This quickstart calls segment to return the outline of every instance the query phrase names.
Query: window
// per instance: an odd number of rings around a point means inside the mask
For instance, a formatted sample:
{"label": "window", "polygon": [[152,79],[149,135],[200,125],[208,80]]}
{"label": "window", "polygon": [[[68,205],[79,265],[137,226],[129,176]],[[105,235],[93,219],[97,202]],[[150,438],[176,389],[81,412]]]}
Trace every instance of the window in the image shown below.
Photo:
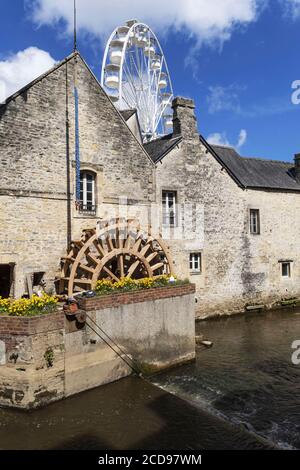
{"label": "window", "polygon": [[33,276],[32,285],[35,286],[39,286],[43,284],[44,282],[44,280],[45,272],[36,272],[32,274],[34,275]]}
{"label": "window", "polygon": [[92,213],[96,212],[95,195],[95,174],[87,171],[82,171],[80,177],[80,210],[84,212],[92,212]]}
{"label": "window", "polygon": [[163,224],[164,226],[175,227],[177,224],[176,210],[177,198],[177,192],[175,191],[163,191],[162,194],[163,217]]}
{"label": "window", "polygon": [[291,276],[291,263],[289,262],[282,262],[282,277],[285,278],[290,278]]}
{"label": "window", "polygon": [[255,209],[250,209],[250,233],[253,234],[260,234],[260,215],[259,210]]}
{"label": "window", "polygon": [[0,268],[0,296],[4,298],[7,298],[13,294],[13,290],[14,270],[14,264],[8,264],[2,265],[1,263]]}
{"label": "window", "polygon": [[201,253],[191,253],[190,256],[190,272],[193,273],[201,273],[202,271],[202,264]]}

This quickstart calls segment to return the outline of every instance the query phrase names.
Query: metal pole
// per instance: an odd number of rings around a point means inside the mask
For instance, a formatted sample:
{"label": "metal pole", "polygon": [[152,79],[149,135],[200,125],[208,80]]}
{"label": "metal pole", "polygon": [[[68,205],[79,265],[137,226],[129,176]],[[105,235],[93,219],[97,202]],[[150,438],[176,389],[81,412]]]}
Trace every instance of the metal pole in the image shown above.
{"label": "metal pole", "polygon": [[77,11],[76,0],[74,0],[74,52],[78,51],[77,50]]}
{"label": "metal pole", "polygon": [[68,68],[68,62],[66,62],[66,159],[67,181],[67,250],[69,251],[71,247],[72,235],[72,219],[71,198],[71,190],[70,155],[70,133],[69,110],[69,91]]}

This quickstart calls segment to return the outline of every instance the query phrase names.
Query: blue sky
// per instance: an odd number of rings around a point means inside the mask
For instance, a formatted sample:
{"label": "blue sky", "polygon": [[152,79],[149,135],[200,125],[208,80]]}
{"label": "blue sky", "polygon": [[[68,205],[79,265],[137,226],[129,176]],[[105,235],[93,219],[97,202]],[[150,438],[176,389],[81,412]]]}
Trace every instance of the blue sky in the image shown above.
{"label": "blue sky", "polygon": [[[174,0],[172,13],[169,1],[118,0],[78,0],[79,20],[78,48],[95,73],[99,78],[105,39],[111,30],[125,20],[135,17],[148,23],[158,35],[168,62],[175,94],[194,98],[196,102],[199,131],[212,140],[239,146],[240,154],[282,160],[292,160],[294,153],[300,152],[300,106],[291,103],[291,83],[300,78],[299,40],[300,36],[300,0],[195,0]],[[0,37],[0,81],[7,81],[9,90],[21,84],[20,80],[30,81],[30,74],[39,74],[56,60],[62,59],[72,51],[71,21],[72,17],[72,0],[15,0],[11,2],[1,0]],[[34,62],[28,63],[28,56],[15,56],[28,48],[34,56]]]}

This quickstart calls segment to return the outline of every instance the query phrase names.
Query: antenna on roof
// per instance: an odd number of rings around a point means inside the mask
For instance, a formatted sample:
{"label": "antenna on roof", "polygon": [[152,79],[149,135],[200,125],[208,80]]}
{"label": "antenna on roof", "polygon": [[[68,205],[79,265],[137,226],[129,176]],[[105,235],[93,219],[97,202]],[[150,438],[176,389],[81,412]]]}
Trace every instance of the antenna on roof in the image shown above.
{"label": "antenna on roof", "polygon": [[77,9],[76,0],[74,0],[74,52],[78,51],[77,50]]}

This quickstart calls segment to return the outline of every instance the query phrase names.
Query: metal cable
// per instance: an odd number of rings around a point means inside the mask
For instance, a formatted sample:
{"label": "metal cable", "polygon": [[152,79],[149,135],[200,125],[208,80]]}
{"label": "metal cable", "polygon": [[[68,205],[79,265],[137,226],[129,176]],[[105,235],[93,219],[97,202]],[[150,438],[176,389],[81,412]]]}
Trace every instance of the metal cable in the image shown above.
{"label": "metal cable", "polygon": [[[114,345],[118,350],[130,360],[132,364],[134,364],[137,369],[139,370],[139,365],[130,357],[128,355],[110,336],[94,321],[92,317],[90,317],[86,312],[86,315],[93,324],[96,325],[96,326]],[[139,373],[141,373],[140,371]]]}
{"label": "metal cable", "polygon": [[134,360],[130,358],[126,352],[108,335],[87,313],[86,315],[93,324],[97,326],[102,333],[117,347],[122,354],[123,354],[134,363]]}
{"label": "metal cable", "polygon": [[126,356],[126,357],[132,364],[129,363],[119,352],[114,349],[112,345],[95,330],[92,326],[87,323],[86,324],[89,328],[117,354],[136,374],[140,376],[142,375],[141,371],[135,368],[136,366],[133,360],[110,338],[93,320],[87,315],[90,320],[103,332],[116,347],[120,350],[122,354]]}

